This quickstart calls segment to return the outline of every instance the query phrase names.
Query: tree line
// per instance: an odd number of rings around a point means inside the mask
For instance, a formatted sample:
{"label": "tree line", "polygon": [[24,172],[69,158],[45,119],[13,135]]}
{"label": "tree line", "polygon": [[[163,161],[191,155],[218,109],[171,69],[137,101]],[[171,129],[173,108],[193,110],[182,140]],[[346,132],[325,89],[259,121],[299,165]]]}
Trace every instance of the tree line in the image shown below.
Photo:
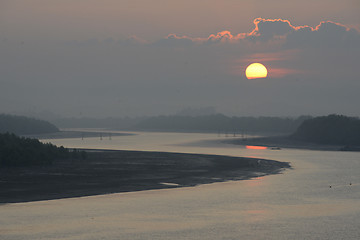
{"label": "tree line", "polygon": [[356,117],[348,117],[348,116],[332,114],[332,115],[318,117],[311,119],[305,120],[299,127],[294,134],[291,135],[291,138],[299,140],[323,144],[345,145],[352,146],[360,146],[360,119]]}
{"label": "tree line", "polygon": [[61,158],[86,158],[86,152],[76,150],[70,151],[62,146],[58,147],[52,144],[48,143],[43,143],[36,139],[25,138],[23,137],[19,137],[12,133],[0,133],[0,167],[13,167],[26,166],[45,165],[52,164],[54,160]]}

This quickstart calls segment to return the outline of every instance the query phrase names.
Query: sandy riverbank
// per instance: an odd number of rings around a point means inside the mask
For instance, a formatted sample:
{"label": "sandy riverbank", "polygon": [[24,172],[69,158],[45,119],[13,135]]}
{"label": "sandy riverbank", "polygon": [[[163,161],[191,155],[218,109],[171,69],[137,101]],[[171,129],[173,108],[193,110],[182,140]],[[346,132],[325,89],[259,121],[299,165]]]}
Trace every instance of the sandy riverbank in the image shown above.
{"label": "sandy riverbank", "polygon": [[291,166],[287,163],[270,160],[210,155],[156,152],[101,150],[88,150],[88,157],[84,160],[58,160],[52,166],[24,168],[0,169],[0,203],[22,202],[86,196],[102,194],[125,192],[155,189],[183,187],[216,182],[247,179],[265,175],[278,173]]}

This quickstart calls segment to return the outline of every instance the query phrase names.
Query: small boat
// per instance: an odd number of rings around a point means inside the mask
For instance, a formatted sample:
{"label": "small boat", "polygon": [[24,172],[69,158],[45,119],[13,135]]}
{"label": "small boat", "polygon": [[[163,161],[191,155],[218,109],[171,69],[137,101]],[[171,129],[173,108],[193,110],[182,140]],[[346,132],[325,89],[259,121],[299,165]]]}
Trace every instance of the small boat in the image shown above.
{"label": "small boat", "polygon": [[281,150],[281,148],[279,147],[271,147],[270,150]]}

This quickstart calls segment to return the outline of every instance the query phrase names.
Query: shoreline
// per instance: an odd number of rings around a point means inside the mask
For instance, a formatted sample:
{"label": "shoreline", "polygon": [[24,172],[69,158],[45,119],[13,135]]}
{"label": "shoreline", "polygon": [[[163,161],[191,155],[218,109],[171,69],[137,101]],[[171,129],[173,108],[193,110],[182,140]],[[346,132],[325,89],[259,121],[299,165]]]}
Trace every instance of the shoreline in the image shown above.
{"label": "shoreline", "polygon": [[244,146],[248,145],[257,146],[262,146],[270,148],[277,150],[279,150],[275,148],[282,148],[303,149],[308,150],[331,151],[340,151],[345,146],[339,145],[330,145],[320,144],[302,141],[291,139],[286,136],[274,136],[270,137],[262,137],[243,139],[239,138],[231,139],[221,140],[221,142],[229,144],[240,145]]}
{"label": "shoreline", "polygon": [[0,204],[25,202],[77,197],[126,192],[183,187],[190,187],[198,185],[235,180],[244,180],[267,175],[280,173],[286,169],[291,168],[289,163],[272,160],[214,155],[179,153],[138,151],[86,149],[88,157],[83,160],[78,159],[58,160],[49,166],[10,168],[0,169]]}

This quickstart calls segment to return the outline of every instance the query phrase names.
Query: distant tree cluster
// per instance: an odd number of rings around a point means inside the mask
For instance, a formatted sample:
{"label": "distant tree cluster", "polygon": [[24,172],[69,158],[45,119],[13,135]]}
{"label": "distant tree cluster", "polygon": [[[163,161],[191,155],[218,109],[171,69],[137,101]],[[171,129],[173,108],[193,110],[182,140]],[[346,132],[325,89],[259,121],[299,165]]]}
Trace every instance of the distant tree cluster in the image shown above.
{"label": "distant tree cluster", "polygon": [[214,132],[219,131],[239,132],[243,131],[248,132],[270,132],[289,133],[294,132],[297,128],[305,119],[308,119],[312,117],[304,116],[293,119],[294,118],[266,117],[230,117],[220,114],[215,115],[201,116],[191,117],[193,116],[161,116],[148,118],[135,125],[135,128],[145,130],[159,130],[192,131],[210,131]]}
{"label": "distant tree cluster", "polygon": [[3,133],[8,132],[20,135],[33,134],[38,134],[47,133],[58,132],[59,130],[56,126],[46,121],[30,118],[22,116],[16,116],[12,115],[0,114],[0,133]]}
{"label": "distant tree cluster", "polygon": [[305,120],[291,137],[295,139],[317,143],[324,144],[344,145],[355,146],[360,146],[360,119],[355,117],[350,117],[339,115],[332,114],[327,116],[318,117],[311,119]]}
{"label": "distant tree cluster", "polygon": [[58,126],[62,128],[100,128],[123,129],[130,129],[140,121],[144,119],[144,117],[140,117],[132,118],[128,117],[120,118],[115,118],[111,117],[105,118],[91,118],[84,117],[80,118],[65,118],[53,119],[52,122]]}
{"label": "distant tree cluster", "polygon": [[62,158],[86,158],[86,152],[82,151],[75,150],[75,149],[71,152],[67,149],[63,147],[58,147],[49,143],[42,143],[38,140],[34,139],[19,137],[14,134],[10,133],[0,134],[0,167],[32,166],[35,165],[44,165],[51,164],[55,159]]}

